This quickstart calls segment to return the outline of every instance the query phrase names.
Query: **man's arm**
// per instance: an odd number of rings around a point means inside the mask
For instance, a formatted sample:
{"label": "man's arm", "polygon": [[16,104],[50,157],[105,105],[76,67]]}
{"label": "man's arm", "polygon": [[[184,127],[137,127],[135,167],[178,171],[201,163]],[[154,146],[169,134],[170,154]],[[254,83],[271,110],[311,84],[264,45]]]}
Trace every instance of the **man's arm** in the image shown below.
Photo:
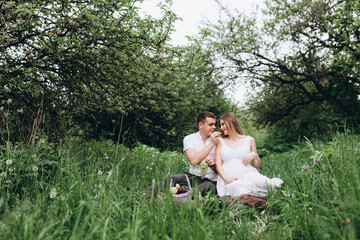
{"label": "man's arm", "polygon": [[216,164],[214,162],[214,164],[210,166],[209,164],[209,166],[213,171],[213,172],[217,174],[218,173],[216,168]]}
{"label": "man's arm", "polygon": [[191,148],[189,148],[185,150],[185,154],[187,158],[190,163],[191,164],[195,166],[195,165],[199,165],[201,162],[203,160],[208,156],[214,147],[215,145],[214,146],[211,142],[205,146],[201,151],[198,152],[197,153],[195,149]]}
{"label": "man's arm", "polygon": [[218,141],[219,133],[213,133],[210,137],[210,143],[207,144],[202,150],[198,152],[193,148],[191,148],[191,147],[185,150],[185,152],[184,152],[190,164],[195,165],[193,166],[200,164],[202,160],[203,160],[209,155],[212,150],[216,145]]}

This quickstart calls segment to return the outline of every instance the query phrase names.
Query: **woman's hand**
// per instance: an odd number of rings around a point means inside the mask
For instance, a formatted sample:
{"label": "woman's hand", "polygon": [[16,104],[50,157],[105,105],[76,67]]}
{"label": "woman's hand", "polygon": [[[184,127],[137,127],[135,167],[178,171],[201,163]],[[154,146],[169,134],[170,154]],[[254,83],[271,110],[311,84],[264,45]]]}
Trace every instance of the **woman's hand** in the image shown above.
{"label": "woman's hand", "polygon": [[210,139],[210,141],[215,147],[219,141],[219,138],[221,134],[220,132],[215,132],[211,134]]}
{"label": "woman's hand", "polygon": [[235,180],[239,180],[238,179],[237,177],[230,177],[232,178],[228,178],[224,179],[224,182],[228,184],[229,184],[235,181]]}
{"label": "woman's hand", "polygon": [[253,161],[258,158],[256,153],[255,152],[251,152],[245,156],[242,162],[245,166],[247,165]]}

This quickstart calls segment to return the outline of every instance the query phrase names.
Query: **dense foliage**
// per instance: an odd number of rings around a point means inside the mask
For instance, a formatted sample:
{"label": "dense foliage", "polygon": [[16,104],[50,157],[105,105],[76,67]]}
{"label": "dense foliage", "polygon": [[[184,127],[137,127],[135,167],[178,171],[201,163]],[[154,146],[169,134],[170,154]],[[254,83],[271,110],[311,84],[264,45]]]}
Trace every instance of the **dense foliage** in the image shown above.
{"label": "dense foliage", "polygon": [[141,144],[131,150],[121,145],[116,145],[111,140],[82,142],[74,141],[64,141],[57,144],[49,143],[42,139],[29,148],[8,147],[0,150],[0,236],[5,239],[174,239],[358,239],[360,235],[360,216],[358,212],[360,201],[360,139],[359,135],[345,134],[334,134],[330,142],[314,141],[294,146],[292,150],[281,154],[272,152],[263,157],[260,172],[271,177],[279,176],[286,183],[280,188],[270,192],[267,198],[267,210],[261,211],[242,205],[233,205],[227,208],[212,195],[199,202],[198,195],[194,194],[195,201],[188,204],[176,205],[172,200],[172,195],[165,195],[150,202],[146,200],[146,189],[151,183],[166,176],[183,172],[188,164],[184,154],[155,149]]}
{"label": "dense foliage", "polygon": [[329,1],[319,0],[315,1],[301,0],[293,1],[285,0],[268,1],[263,17],[264,22],[261,27],[255,16],[239,15],[228,13],[229,18],[208,26],[209,45],[219,56],[221,67],[229,69],[227,78],[236,81],[249,81],[256,90],[257,94],[248,102],[249,108],[258,123],[269,126],[274,126],[277,133],[281,132],[280,138],[296,139],[300,135],[312,136],[313,133],[324,133],[335,124],[351,123],[360,124],[360,66],[359,51],[360,37],[359,29],[360,23],[360,2],[355,0],[333,0]]}
{"label": "dense foliage", "polygon": [[50,139],[57,140],[68,134],[97,138],[101,136],[109,137],[119,142],[123,142],[130,146],[138,142],[164,148],[172,148],[181,146],[181,141],[185,134],[195,128],[195,117],[201,110],[212,110],[216,113],[230,110],[231,104],[225,100],[216,80],[216,73],[212,60],[201,48],[201,43],[196,41],[186,47],[173,47],[168,44],[173,27],[172,23],[179,18],[170,9],[170,1],[166,1],[160,6],[163,14],[158,20],[149,16],[142,17],[138,14],[142,0],[123,1],[119,0],[107,0],[101,1],[91,0],[81,1],[4,1],[0,3],[1,18],[0,29],[0,112],[1,142],[23,142],[29,145],[34,144],[38,136],[46,136]]}

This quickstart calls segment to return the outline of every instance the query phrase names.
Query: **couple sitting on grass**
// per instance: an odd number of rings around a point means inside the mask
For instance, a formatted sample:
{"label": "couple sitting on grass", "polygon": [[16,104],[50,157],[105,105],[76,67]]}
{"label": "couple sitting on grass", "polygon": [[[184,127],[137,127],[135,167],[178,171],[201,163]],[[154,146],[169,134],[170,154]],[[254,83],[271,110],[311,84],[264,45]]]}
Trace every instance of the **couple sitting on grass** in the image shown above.
{"label": "couple sitting on grass", "polygon": [[[280,186],[283,181],[278,178],[269,178],[259,173],[257,169],[261,164],[261,160],[257,154],[255,142],[252,137],[244,135],[237,117],[232,113],[227,113],[220,117],[219,122],[219,126],[220,132],[215,132],[216,124],[216,118],[214,114],[210,112],[202,112],[197,116],[198,132],[189,135],[184,138],[184,152],[190,164],[189,173],[175,175],[163,180],[148,188],[149,194],[157,194],[162,186],[169,190],[169,181],[172,177],[174,184],[186,184],[186,174],[190,180],[191,186],[197,186],[202,196],[206,195],[209,190],[220,196],[220,200],[226,200],[228,204],[233,200],[238,200],[242,203],[254,206],[260,206],[266,203],[265,198],[268,187]],[[200,164],[204,160],[208,166],[206,174],[203,179],[200,175],[201,171]]]}

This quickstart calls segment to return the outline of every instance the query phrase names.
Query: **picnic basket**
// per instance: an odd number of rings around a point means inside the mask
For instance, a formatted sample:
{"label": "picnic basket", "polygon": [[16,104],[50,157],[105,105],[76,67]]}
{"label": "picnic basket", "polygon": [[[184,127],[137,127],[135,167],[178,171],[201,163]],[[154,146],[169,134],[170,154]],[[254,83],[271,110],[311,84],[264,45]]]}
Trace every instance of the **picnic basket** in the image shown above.
{"label": "picnic basket", "polygon": [[[180,201],[184,201],[187,202],[193,191],[192,187],[191,189],[191,184],[187,175],[185,173],[185,175],[188,185],[189,188],[187,192],[178,194],[172,194],[175,199]],[[173,178],[171,178],[170,183],[170,189],[172,186],[173,182]]]}

